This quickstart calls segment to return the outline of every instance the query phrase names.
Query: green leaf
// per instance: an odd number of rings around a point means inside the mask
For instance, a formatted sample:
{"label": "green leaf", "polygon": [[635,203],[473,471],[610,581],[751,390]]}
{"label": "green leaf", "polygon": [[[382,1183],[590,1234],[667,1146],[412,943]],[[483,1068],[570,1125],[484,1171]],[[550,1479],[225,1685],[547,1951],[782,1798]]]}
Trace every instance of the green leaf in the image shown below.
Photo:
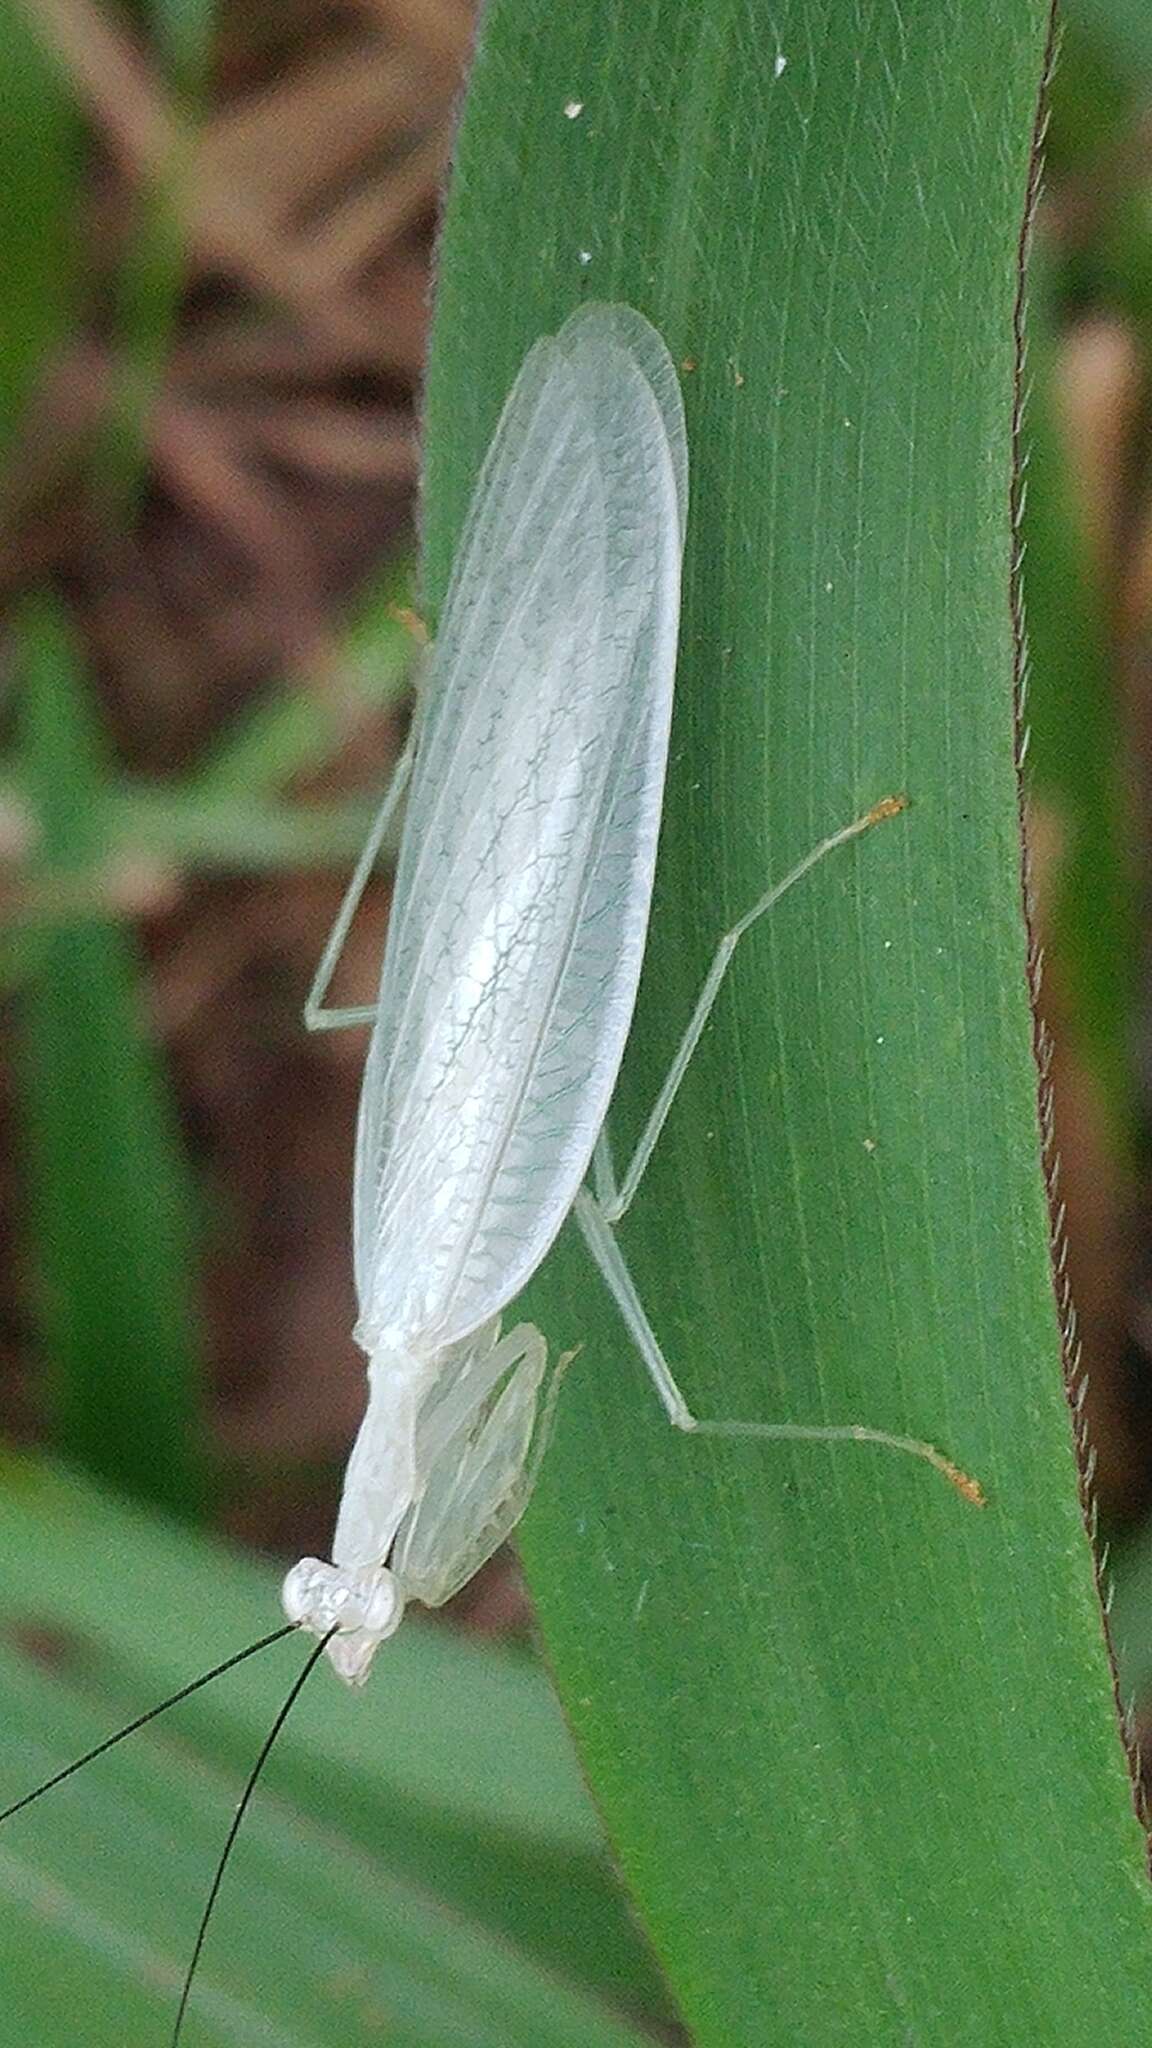
{"label": "green leaf", "polygon": [[1062,12],[1076,36],[1090,41],[1107,60],[1110,71],[1119,76],[1128,75],[1128,83],[1139,88],[1152,70],[1152,20],[1142,0],[1067,0]]}
{"label": "green leaf", "polygon": [[[473,1947],[480,1938],[516,1945],[525,1984],[529,1955],[618,2002],[649,2009],[662,1995],[605,1863],[599,1828],[581,1784],[562,1722],[540,1671],[528,1660],[418,1622],[401,1631],[364,1694],[349,1694],[323,1667],[303,1693],[271,1758],[252,1818],[269,1808],[308,1827],[295,1865],[308,1866],[303,1918],[316,1906],[323,1925],[364,1882],[352,1855],[369,1858],[385,1889],[373,1900],[378,1955],[388,1955],[396,1916],[441,1921],[446,1906],[468,1923]],[[0,1644],[0,1708],[7,1733],[0,1758],[0,1807],[219,1661],[269,1632],[279,1620],[277,1574],[201,1537],[109,1501],[78,1477],[10,1456],[0,1463]],[[70,1924],[91,1892],[131,1962],[148,1946],[148,1921],[136,1917],[142,1892],[159,1890],[169,1972],[184,1960],[237,1791],[303,1658],[296,1638],[231,1671],[0,1831],[0,1865],[32,1871],[49,1858],[54,1880],[75,1903],[55,1931],[67,1948]],[[198,1846],[171,1886],[155,1843],[139,1861],[135,1808],[155,1802],[158,1826],[182,1830],[181,1805],[195,1803]],[[217,1926],[227,1948],[235,1898],[248,1890],[247,1823],[235,1881],[221,1904]],[[75,1813],[91,1811],[109,1870],[92,1858]],[[449,1932],[437,1971],[449,1982],[457,1968]],[[300,1992],[314,1965],[303,1952],[290,1984]],[[278,1877],[259,1909],[269,1917],[280,1910]],[[5,1970],[6,1993],[27,1975],[29,1964]],[[262,2011],[280,2009],[255,1988]]]}
{"label": "green leaf", "polygon": [[37,32],[30,10],[19,0],[0,0],[0,42],[4,63],[4,115],[0,138],[0,246],[4,253],[4,317],[0,343],[0,448],[7,454],[31,388],[68,329],[73,309],[76,242],[74,221],[77,202],[79,125],[59,71]]}
{"label": "green leaf", "polygon": [[524,1546],[554,1672],[627,1877],[699,2044],[1084,2041],[1124,2048],[1149,2029],[1149,1895],[1077,1489],[1050,1258],[1021,902],[1010,589],[1014,302],[1049,15],[1041,0],[886,8],[797,0],[766,17],[719,0],[644,8],[493,0],[485,16],[445,227],[428,400],[427,589],[435,613],[482,451],[524,350],[586,297],[626,299],[653,317],[685,371],[693,486],[675,729],[653,938],[612,1130],[621,1159],[655,1094],[720,932],[822,836],[891,790],[908,792],[909,812],[823,865],[745,944],[621,1240],[659,1333],[699,1415],[870,1425],[936,1442],[986,1486],[982,1513],[918,1460],[864,1445],[694,1443],[674,1438],[579,1247],[566,1238],[527,1303],[556,1348],[580,1343]]}
{"label": "green leaf", "polygon": [[[267,1799],[250,1812],[198,1976],[187,2033],[197,2044],[274,2042],[278,2048],[341,2048],[382,2038],[403,2048],[636,2048],[637,2036],[590,1999],[412,1887],[342,1839],[329,1823]],[[79,2013],[86,2047],[166,2038],[226,1821],[229,1782],[171,1747],[152,1745],[101,1760],[39,1817],[32,1847],[21,1815],[9,1823],[0,1848],[6,1903],[0,1939],[9,2038],[56,2048],[75,2041]],[[94,1739],[100,1726],[92,1714],[60,1699],[58,1685],[0,1658],[6,1718],[5,1766],[37,1774]]]}
{"label": "green leaf", "polygon": [[[137,974],[127,935],[112,915],[89,912],[42,928],[21,998],[19,1076],[21,1120],[32,1200],[32,1254],[54,1442],[69,1456],[127,1492],[187,1514],[202,1502],[203,1478],[195,1432],[200,1380],[191,1313],[191,1198],[166,1085],[154,1049],[139,1027]],[[37,883],[49,900],[57,888],[65,905],[79,891],[97,903],[106,884],[109,841],[103,764],[76,649],[60,609],[47,598],[25,605],[16,624],[22,663],[22,759],[40,835]]]}

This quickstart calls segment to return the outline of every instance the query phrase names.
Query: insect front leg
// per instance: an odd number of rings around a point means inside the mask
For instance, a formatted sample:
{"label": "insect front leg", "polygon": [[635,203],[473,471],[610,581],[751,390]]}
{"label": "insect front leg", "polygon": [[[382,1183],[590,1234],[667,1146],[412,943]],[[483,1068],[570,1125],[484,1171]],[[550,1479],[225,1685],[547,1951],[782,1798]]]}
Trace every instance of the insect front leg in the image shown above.
{"label": "insect front leg", "polygon": [[342,901],[305,1002],[303,1016],[306,1028],[311,1031],[336,1030],[373,1022],[376,1006],[330,1009],[322,1007],[330,982],[367,884],[379,858],[384,838],[410,781],[415,752],[415,739],[410,736],[397,760],[389,786]]}
{"label": "insect front leg", "polygon": [[899,814],[907,805],[904,797],[886,797],[847,826],[826,837],[771,888],[720,939],[692,1015],[620,1184],[616,1186],[605,1141],[603,1151],[598,1144],[594,1175],[595,1195],[606,1222],[619,1222],[630,1207],[716,1001],[739,942],[755,924],[832,851],[862,835],[877,824]]}

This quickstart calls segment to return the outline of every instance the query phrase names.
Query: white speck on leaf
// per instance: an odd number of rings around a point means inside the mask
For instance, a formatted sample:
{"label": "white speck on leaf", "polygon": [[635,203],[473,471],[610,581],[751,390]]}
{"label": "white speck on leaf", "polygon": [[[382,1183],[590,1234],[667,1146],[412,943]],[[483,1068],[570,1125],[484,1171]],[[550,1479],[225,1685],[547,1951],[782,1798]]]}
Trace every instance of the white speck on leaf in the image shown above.
{"label": "white speck on leaf", "polygon": [[564,111],[565,117],[571,121],[577,120],[584,110],[584,102],[571,100],[565,104]]}

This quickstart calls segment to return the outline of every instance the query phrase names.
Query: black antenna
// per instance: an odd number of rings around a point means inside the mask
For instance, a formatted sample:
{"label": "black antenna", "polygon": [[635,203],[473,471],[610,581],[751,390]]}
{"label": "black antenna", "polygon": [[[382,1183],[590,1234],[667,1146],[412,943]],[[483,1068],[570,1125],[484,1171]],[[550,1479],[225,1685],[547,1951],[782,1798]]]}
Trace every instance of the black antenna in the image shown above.
{"label": "black antenna", "polygon": [[226,1659],[158,1704],[142,1714],[46,1780],[39,1786],[0,1812],[0,1825],[151,1721],[248,1658],[296,1631],[296,1624],[286,1624]]}
{"label": "black antenna", "polygon": [[208,1930],[225,1874],[242,1822],[268,1758],[307,1680],[337,1631],[334,1626],[322,1639],[310,1654],[282,1704],[256,1758],[231,1822],[202,1914],[191,1958],[185,1975],[179,2006],[171,2039],[171,2048],[178,2048],[192,1988]]}

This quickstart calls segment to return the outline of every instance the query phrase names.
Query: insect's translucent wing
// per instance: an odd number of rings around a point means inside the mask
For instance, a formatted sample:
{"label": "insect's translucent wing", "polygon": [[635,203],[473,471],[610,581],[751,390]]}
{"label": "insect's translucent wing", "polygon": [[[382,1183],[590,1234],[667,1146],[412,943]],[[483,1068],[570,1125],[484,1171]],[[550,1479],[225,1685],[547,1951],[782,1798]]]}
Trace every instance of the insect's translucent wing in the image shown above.
{"label": "insect's translucent wing", "polygon": [[588,308],[526,358],[484,465],[433,655],[358,1128],[355,1223],[361,1342],[371,1346],[383,1331],[452,1343],[501,1309],[538,1265],[571,1205],[608,1104],[630,1022],[645,938],[662,794],[675,656],[685,479],[684,432],[674,371],[656,332],[625,308]]}
{"label": "insect's translucent wing", "polygon": [[[432,748],[443,720],[454,723],[488,661],[517,599],[531,596],[522,579],[549,521],[572,524],[578,508],[566,495],[576,486],[596,435],[612,422],[585,416],[580,387],[622,357],[647,385],[659,412],[665,452],[672,469],[679,536],[682,545],[687,511],[687,451],[682,400],[675,367],[659,334],[644,317],[625,305],[591,304],[574,313],[555,337],[540,340],[526,355],[481,468],[459,544],[426,685],[421,694],[422,745]],[[431,789],[427,783],[410,795],[408,816]],[[630,423],[623,407],[614,430],[626,434]],[[613,393],[602,393],[603,413],[610,413]],[[443,687],[448,677],[459,678],[459,689]],[[423,835],[423,822],[417,813],[415,838]],[[566,385],[565,362],[570,363],[571,385]],[[566,389],[576,398],[566,409]],[[654,423],[648,419],[644,430],[650,437]],[[471,700],[482,713],[478,691]]]}
{"label": "insect's translucent wing", "polygon": [[589,351],[596,355],[612,348],[625,352],[647,382],[661,416],[668,459],[672,470],[680,544],[684,541],[688,504],[688,457],[682,396],[676,368],[661,336],[643,316],[628,306],[592,303],[573,313],[555,338],[555,346],[570,357],[579,357],[588,368]]}

